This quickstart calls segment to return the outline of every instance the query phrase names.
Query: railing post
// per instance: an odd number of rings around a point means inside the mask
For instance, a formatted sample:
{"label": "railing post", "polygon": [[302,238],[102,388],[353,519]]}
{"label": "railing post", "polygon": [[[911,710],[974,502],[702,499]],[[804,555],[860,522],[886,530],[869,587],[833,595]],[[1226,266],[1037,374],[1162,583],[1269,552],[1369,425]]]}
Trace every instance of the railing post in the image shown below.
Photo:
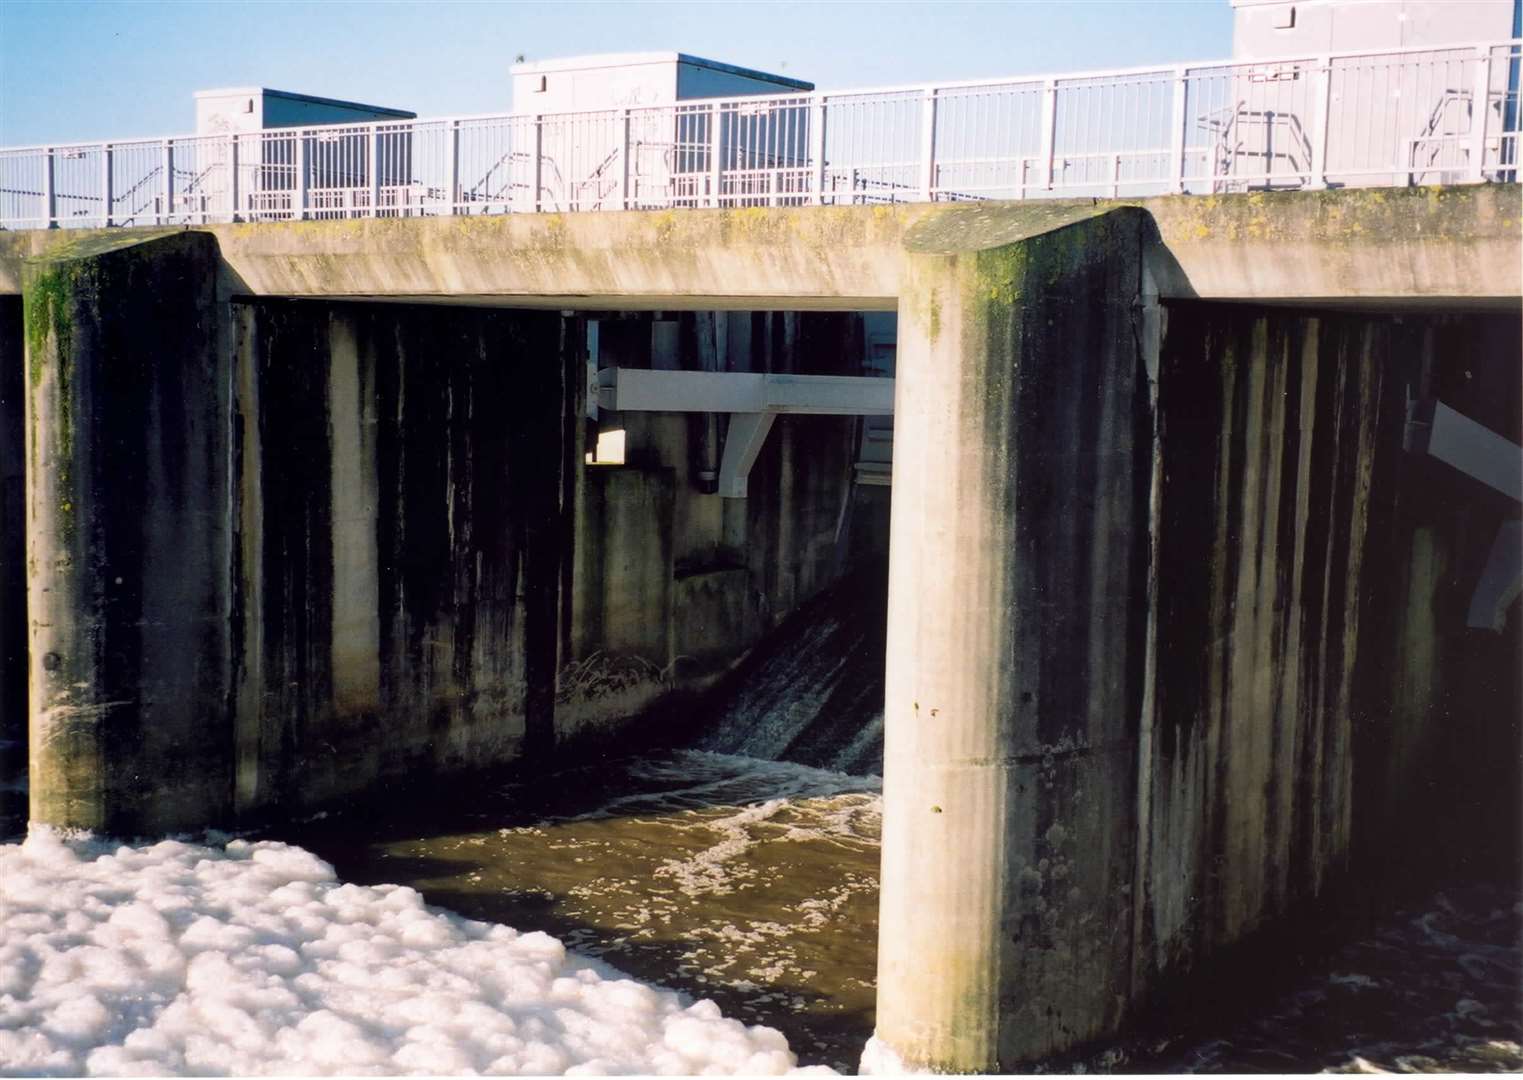
{"label": "railing post", "polygon": [[55,150],[51,146],[44,149],[44,194],[45,228],[58,228],[57,211],[57,202],[55,176]]}
{"label": "railing post", "polygon": [[447,169],[448,214],[452,216],[458,212],[462,202],[460,190],[460,129],[458,120],[451,120],[448,130]]}
{"label": "railing post", "polygon": [[823,204],[824,184],[826,176],[825,148],[826,122],[825,98],[817,93],[811,98],[810,113],[810,138],[809,161],[811,169],[811,203],[818,206]]}
{"label": "railing post", "polygon": [[618,193],[619,207],[622,211],[630,208],[630,159],[632,147],[631,135],[632,131],[630,109],[623,108],[620,115],[620,163]]}
{"label": "railing post", "polygon": [[102,193],[103,203],[102,226],[111,227],[113,223],[113,150],[111,143],[103,143],[102,148]]}
{"label": "railing post", "polygon": [[920,176],[920,191],[921,201],[932,202],[936,192],[936,174],[935,153],[937,96],[935,88],[928,87],[923,91],[921,117]]}
{"label": "railing post", "polygon": [[307,135],[305,129],[297,129],[294,134],[295,142],[295,162],[296,172],[293,193],[292,216],[299,220],[304,220],[307,214],[308,179],[307,160]]}
{"label": "railing post", "polygon": [[237,133],[230,133],[228,137],[229,141],[229,151],[228,155],[229,169],[228,189],[229,195],[229,221],[236,222],[240,220],[240,183],[239,140]]}
{"label": "railing post", "polygon": [[369,217],[378,217],[381,185],[380,181],[381,151],[381,139],[378,124],[371,124],[369,131]]}
{"label": "railing post", "polygon": [[1056,109],[1057,86],[1055,80],[1050,79],[1045,82],[1043,90],[1041,138],[1041,184],[1044,189],[1051,190],[1054,186],[1055,177]]}
{"label": "railing post", "polygon": [[721,205],[720,197],[723,173],[722,105],[716,102],[711,108],[709,149],[710,161],[710,205],[717,208]]}
{"label": "railing post", "polygon": [[1187,146],[1187,125],[1188,69],[1181,67],[1175,69],[1170,132],[1171,144],[1170,174],[1168,178],[1170,190],[1175,193],[1185,192],[1186,171],[1185,158]]}
{"label": "railing post", "polygon": [[543,174],[543,118],[541,114],[535,114],[533,118],[533,128],[532,185],[530,204],[532,211],[536,213],[540,212]]}
{"label": "railing post", "polygon": [[[1317,58],[1317,75],[1315,87],[1314,123],[1311,142],[1311,154],[1309,186],[1314,189],[1326,188],[1327,153],[1331,123],[1331,88],[1332,66],[1331,56],[1325,54]],[[1272,174],[1274,162],[1270,159],[1266,161],[1266,174]]]}
{"label": "railing post", "polygon": [[1485,180],[1485,159],[1491,87],[1491,49],[1489,45],[1477,46],[1471,94],[1472,101],[1468,149],[1468,161],[1467,180],[1478,183]]}
{"label": "railing post", "polygon": [[164,181],[162,186],[163,196],[163,212],[159,224],[169,224],[173,214],[174,200],[173,153],[173,139],[164,139],[163,158]]}

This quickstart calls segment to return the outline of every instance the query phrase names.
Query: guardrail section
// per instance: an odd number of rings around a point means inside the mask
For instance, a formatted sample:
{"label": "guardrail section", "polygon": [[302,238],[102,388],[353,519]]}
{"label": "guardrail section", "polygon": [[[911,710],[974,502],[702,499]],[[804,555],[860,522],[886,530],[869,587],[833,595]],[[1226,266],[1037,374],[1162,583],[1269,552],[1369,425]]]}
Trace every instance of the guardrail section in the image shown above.
{"label": "guardrail section", "polygon": [[1450,47],[1339,54],[1248,63],[1225,62],[915,87],[684,101],[673,105],[555,114],[516,114],[268,130],[232,134],[0,149],[0,227],[123,226],[303,219],[769,205],[827,205],[1084,196],[1114,197],[1341,186],[1399,186],[1517,180],[1520,41]]}

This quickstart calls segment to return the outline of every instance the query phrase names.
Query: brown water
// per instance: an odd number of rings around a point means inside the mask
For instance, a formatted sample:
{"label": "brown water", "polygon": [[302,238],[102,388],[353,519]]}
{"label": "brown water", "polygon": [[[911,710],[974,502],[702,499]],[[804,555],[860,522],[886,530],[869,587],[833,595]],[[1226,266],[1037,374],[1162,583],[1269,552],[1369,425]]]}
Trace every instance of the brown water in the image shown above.
{"label": "brown water", "polygon": [[876,950],[880,800],[877,781],[783,763],[693,751],[677,751],[565,769],[532,785],[505,785],[440,814],[432,827],[404,814],[396,820],[319,821],[278,833],[328,858],[347,881],[410,884],[433,903],[474,918],[547,931],[584,954],[601,957],[628,974],[717,1002],[728,1016],[781,1029],[802,1061],[852,1072],[872,1028]]}
{"label": "brown water", "polygon": [[[672,751],[561,770],[530,784],[507,784],[460,801],[428,826],[417,804],[399,807],[394,820],[321,821],[279,834],[323,854],[350,881],[412,884],[431,902],[469,916],[547,932],[642,979],[717,1002],[728,1015],[783,1030],[801,1061],[852,1072],[872,1031],[881,803],[878,780],[704,751]],[[1171,1016],[1107,1048],[1065,1057],[1048,1068],[1094,1072],[1523,1071],[1522,905],[1514,892],[1494,885],[1453,887],[1379,922],[1369,935],[1330,956],[1296,958],[1293,977],[1268,993],[1241,993],[1243,986],[1200,988],[1212,1014]]]}
{"label": "brown water", "polygon": [[[873,1025],[880,804],[878,780],[711,752],[674,751],[562,768],[533,781],[457,784],[444,793],[408,793],[383,809],[280,827],[272,833],[320,852],[349,881],[414,885],[432,903],[473,917],[546,932],[643,980],[716,1001],[728,1015],[783,1030],[802,1063],[853,1071]],[[1523,905],[1515,885],[1473,884],[1451,886],[1376,923],[1369,932],[1330,955],[1292,958],[1292,977],[1262,993],[1245,984],[1200,987],[1198,1002],[1111,1045],[1047,1063],[1047,1070],[1100,1072],[1523,1071]],[[24,796],[24,778],[18,774],[0,787]],[[17,839],[22,819],[14,814],[13,828],[0,828],[0,839]]]}

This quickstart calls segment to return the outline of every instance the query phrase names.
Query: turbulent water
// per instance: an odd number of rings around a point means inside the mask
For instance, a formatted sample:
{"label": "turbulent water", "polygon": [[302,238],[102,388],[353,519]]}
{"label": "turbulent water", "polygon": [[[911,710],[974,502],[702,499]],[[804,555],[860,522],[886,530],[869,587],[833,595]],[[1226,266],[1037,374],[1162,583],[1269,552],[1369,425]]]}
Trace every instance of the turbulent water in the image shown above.
{"label": "turbulent water", "polygon": [[[717,1003],[728,1016],[781,1029],[801,1062],[852,1071],[873,1026],[880,827],[882,589],[866,578],[814,603],[743,669],[691,748],[611,758],[398,797],[387,808],[280,827],[271,835],[301,844],[333,862],[346,881],[414,885],[429,902],[475,918],[551,933],[579,952],[603,959],[637,977]],[[1523,1070],[1523,906],[1515,886],[1453,886],[1383,921],[1336,955],[1303,958],[1300,978],[1267,991],[1242,986],[1201,986],[1199,1002],[1112,1047],[1051,1062],[1053,1070],[1166,1072]]]}
{"label": "turbulent water", "polygon": [[1154,1034],[1075,1062],[1091,1071],[1192,1072],[1512,1072],[1523,1070],[1523,911],[1516,891],[1494,883],[1447,887],[1421,904],[1380,919],[1371,932],[1328,956],[1311,956],[1296,980],[1266,996],[1237,988],[1202,988],[1205,996],[1226,990],[1226,1006],[1211,1009],[1206,1024],[1191,1016],[1170,1017]]}
{"label": "turbulent water", "polygon": [[700,751],[674,751],[568,768],[527,785],[513,784],[482,794],[435,826],[420,828],[413,813],[391,822],[319,821],[281,833],[333,861],[342,877],[357,882],[400,882],[419,888],[429,901],[474,918],[550,932],[571,947],[646,980],[716,1001],[727,1016],[780,1028],[803,1062],[851,1070],[872,1027],[881,803],[876,779]]}
{"label": "turbulent water", "polygon": [[[400,881],[420,887],[432,901],[473,916],[542,929],[633,974],[719,1003],[727,1015],[780,1028],[803,1063],[853,1070],[873,1025],[883,733],[882,690],[884,591],[881,575],[866,571],[811,603],[745,665],[698,729],[692,748],[577,766],[481,797],[460,825],[382,835],[301,836],[360,881]],[[1522,907],[1514,890],[1485,886],[1446,890],[1421,908],[1394,916],[1332,959],[1308,958],[1305,978],[1267,993],[1240,986],[1202,988],[1214,1007],[1161,1018],[1142,1035],[1094,1053],[1070,1056],[1050,1067],[1094,1071],[1516,1070],[1523,1068]]]}
{"label": "turbulent water", "polygon": [[[876,779],[710,752],[677,751],[577,767],[487,794],[453,827],[396,832],[374,821],[361,828],[320,821],[293,838],[337,862],[341,876],[361,882],[401,882],[419,888],[430,901],[467,915],[546,931],[639,977],[717,1002],[728,1016],[781,1029],[802,1062],[851,1071],[872,1028],[881,800]],[[1268,996],[1240,995],[1242,987],[1202,987],[1202,1004],[1213,1002],[1209,1017],[1182,1013],[1117,1046],[1051,1064],[1063,1070],[1169,1072],[1523,1070],[1523,967],[1520,962],[1523,904],[1502,886],[1448,888],[1419,908],[1396,914],[1332,958],[1309,958],[1302,978]],[[525,813],[524,805],[551,806],[547,813]]]}
{"label": "turbulent water", "polygon": [[853,574],[786,622],[744,667],[696,741],[697,748],[772,761],[785,761],[848,773],[881,775],[883,756],[883,664],[886,618],[886,575],[880,564]]}

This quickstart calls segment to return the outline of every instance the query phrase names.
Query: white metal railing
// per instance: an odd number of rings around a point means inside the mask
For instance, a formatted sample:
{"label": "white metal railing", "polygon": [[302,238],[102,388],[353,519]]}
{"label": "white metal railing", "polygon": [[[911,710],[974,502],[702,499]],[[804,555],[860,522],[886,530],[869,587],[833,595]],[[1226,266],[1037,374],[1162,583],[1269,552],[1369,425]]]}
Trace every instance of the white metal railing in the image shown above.
{"label": "white metal railing", "polygon": [[1517,180],[1519,149],[1519,40],[1468,45],[1336,54],[1244,63],[1222,62],[896,88],[754,96],[573,113],[500,115],[277,129],[241,133],[0,149],[0,229],[683,207],[850,204],[1176,193]]}

